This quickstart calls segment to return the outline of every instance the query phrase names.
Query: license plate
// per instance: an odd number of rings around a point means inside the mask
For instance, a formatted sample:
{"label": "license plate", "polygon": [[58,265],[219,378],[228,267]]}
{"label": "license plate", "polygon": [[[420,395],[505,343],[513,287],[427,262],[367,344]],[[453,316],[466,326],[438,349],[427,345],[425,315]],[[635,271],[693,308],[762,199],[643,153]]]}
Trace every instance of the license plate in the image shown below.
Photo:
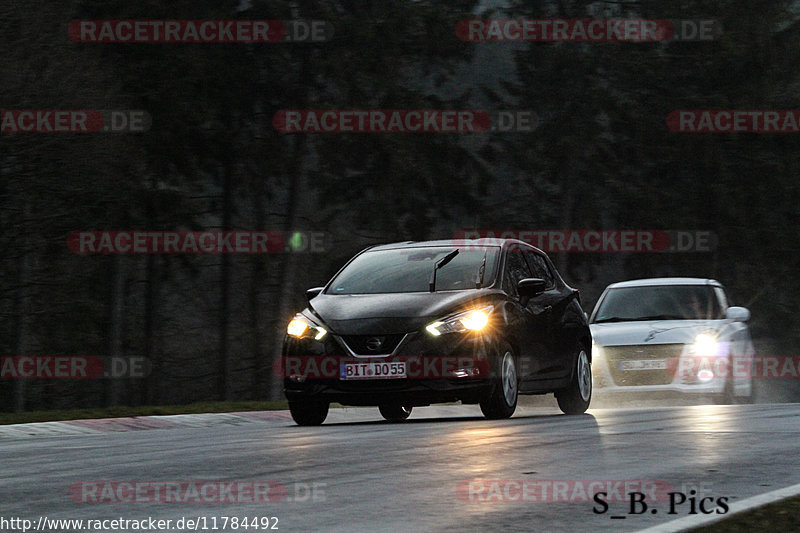
{"label": "license plate", "polygon": [[619,370],[625,371],[648,370],[665,370],[667,367],[666,360],[660,359],[654,360],[642,360],[620,361],[619,364]]}
{"label": "license plate", "polygon": [[376,362],[354,363],[343,363],[340,367],[340,379],[345,380],[370,379],[399,379],[406,378],[406,367],[405,362],[398,362]]}

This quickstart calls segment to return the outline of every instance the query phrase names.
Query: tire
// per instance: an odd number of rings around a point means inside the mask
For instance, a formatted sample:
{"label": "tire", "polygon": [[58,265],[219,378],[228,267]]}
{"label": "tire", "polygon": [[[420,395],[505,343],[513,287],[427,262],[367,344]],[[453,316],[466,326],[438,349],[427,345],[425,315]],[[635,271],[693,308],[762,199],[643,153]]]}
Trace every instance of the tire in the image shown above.
{"label": "tire", "polygon": [[505,419],[511,417],[516,409],[519,389],[519,378],[516,367],[516,360],[512,348],[506,344],[502,344],[499,348],[494,363],[496,377],[494,385],[490,394],[480,402],[481,411],[487,419]]}
{"label": "tire", "polygon": [[400,422],[406,420],[410,415],[413,408],[404,406],[397,404],[385,404],[379,406],[379,410],[382,416],[389,422]]}
{"label": "tire", "polygon": [[311,401],[289,402],[289,407],[292,418],[299,426],[316,426],[322,424],[326,418],[329,410],[329,402],[316,401]]}
{"label": "tire", "polygon": [[576,363],[572,375],[570,383],[567,387],[556,392],[555,396],[560,409],[567,415],[575,415],[584,413],[587,410],[591,400],[592,390],[592,384],[591,365],[584,347],[579,346],[578,352],[575,358]]}

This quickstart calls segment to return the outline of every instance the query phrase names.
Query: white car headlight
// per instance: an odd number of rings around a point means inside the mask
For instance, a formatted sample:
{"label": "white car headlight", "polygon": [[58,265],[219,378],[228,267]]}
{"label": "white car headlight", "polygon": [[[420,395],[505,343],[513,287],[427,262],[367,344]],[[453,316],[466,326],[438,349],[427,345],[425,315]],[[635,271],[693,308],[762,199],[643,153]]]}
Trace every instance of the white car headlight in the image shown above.
{"label": "white car headlight", "polygon": [[717,355],[718,351],[718,344],[717,340],[713,335],[702,333],[695,337],[692,347],[692,354],[698,356],[704,356],[708,357]]}
{"label": "white car headlight", "polygon": [[289,323],[287,327],[287,334],[297,338],[312,337],[316,340],[321,340],[326,335],[327,331],[323,327],[313,324],[301,315],[296,315]]}
{"label": "white car headlight", "polygon": [[447,318],[441,321],[434,322],[426,326],[426,330],[433,335],[437,336],[448,333],[471,331],[479,331],[485,328],[489,321],[489,316],[493,310],[493,306],[486,306],[486,307],[467,311]]}

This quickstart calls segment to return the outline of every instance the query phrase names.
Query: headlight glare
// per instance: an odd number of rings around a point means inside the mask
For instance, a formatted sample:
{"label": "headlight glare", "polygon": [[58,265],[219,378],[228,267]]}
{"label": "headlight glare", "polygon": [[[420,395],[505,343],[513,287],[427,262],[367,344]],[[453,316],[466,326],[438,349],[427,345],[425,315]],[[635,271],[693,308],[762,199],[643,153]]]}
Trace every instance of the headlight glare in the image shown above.
{"label": "headlight glare", "polygon": [[303,317],[297,316],[290,321],[287,327],[287,334],[297,338],[302,338],[306,336],[313,335],[314,340],[321,340],[326,335],[327,331],[325,328],[312,324]]}
{"label": "headlight glare", "polygon": [[710,356],[717,355],[718,345],[716,338],[709,334],[702,333],[696,336],[692,348],[693,354],[699,356]]}
{"label": "headlight glare", "polygon": [[488,314],[481,310],[476,310],[468,313],[463,317],[459,319],[459,320],[466,329],[470,330],[479,331],[485,327],[488,322]]}
{"label": "headlight glare", "polygon": [[304,321],[296,318],[290,321],[287,327],[287,333],[292,336],[300,338],[303,334],[308,328],[308,324]]}
{"label": "headlight glare", "polygon": [[439,328],[445,324],[442,322],[437,321],[427,326],[426,329],[428,332],[435,336],[438,336],[442,334],[442,332]]}
{"label": "headlight glare", "polygon": [[487,306],[483,308],[470,310],[450,317],[443,320],[434,322],[426,326],[426,330],[432,335],[437,336],[448,333],[472,331],[480,331],[486,327],[489,321],[489,316],[493,310],[493,306]]}

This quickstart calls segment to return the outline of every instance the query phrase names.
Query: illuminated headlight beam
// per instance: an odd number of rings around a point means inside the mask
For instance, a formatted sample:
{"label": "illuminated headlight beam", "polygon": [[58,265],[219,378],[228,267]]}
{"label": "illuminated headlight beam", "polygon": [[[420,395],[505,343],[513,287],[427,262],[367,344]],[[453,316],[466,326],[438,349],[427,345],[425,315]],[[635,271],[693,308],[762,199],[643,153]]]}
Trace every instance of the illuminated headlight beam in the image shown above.
{"label": "illuminated headlight beam", "polygon": [[718,349],[718,343],[715,337],[711,335],[702,333],[696,336],[692,348],[693,354],[699,356],[712,356],[717,355]]}
{"label": "illuminated headlight beam", "polygon": [[475,309],[461,313],[446,319],[434,322],[426,326],[426,330],[432,335],[437,336],[448,333],[471,331],[480,331],[486,327],[489,321],[489,316],[494,306],[488,306],[481,309]]}
{"label": "illuminated headlight beam", "polygon": [[289,323],[287,327],[287,334],[297,338],[303,338],[307,333],[312,333],[315,340],[321,340],[326,335],[327,331],[325,328],[310,323],[305,319],[301,317],[294,317]]}

